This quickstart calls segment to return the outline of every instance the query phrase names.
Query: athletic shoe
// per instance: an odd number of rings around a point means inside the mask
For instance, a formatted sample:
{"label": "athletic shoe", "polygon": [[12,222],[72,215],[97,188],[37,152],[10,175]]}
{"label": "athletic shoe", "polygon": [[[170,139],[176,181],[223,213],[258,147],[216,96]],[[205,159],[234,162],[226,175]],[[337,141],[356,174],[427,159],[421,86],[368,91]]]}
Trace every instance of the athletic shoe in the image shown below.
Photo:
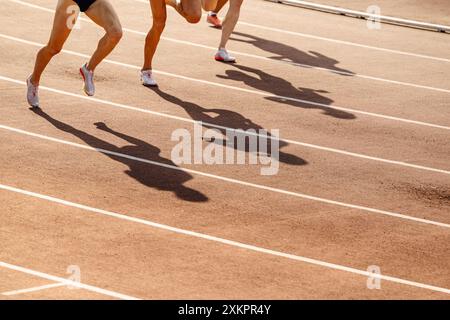
{"label": "athletic shoe", "polygon": [[222,28],[222,21],[218,18],[217,14],[209,12],[207,16],[207,23],[211,24],[214,28]]}
{"label": "athletic shoe", "polygon": [[181,0],[165,0],[165,2],[167,5],[174,6],[176,10],[176,11],[181,12],[183,11],[182,6]]}
{"label": "athletic shoe", "polygon": [[140,72],[141,83],[145,86],[150,87],[156,87],[158,86],[157,83],[153,77],[152,70],[145,70]]}
{"label": "athletic shoe", "polygon": [[89,96],[94,96],[95,92],[95,88],[93,80],[94,76],[94,75],[93,71],[89,71],[87,68],[87,63],[80,68],[80,73],[83,78],[84,82],[84,92]]}
{"label": "athletic shoe", "polygon": [[215,56],[215,60],[217,61],[229,63],[233,63],[237,61],[236,60],[234,57],[229,55],[226,49],[222,48],[220,49],[219,49]]}
{"label": "athletic shoe", "polygon": [[39,106],[38,87],[38,86],[32,84],[31,79],[31,75],[27,80],[27,100],[29,105],[33,108],[38,108]]}

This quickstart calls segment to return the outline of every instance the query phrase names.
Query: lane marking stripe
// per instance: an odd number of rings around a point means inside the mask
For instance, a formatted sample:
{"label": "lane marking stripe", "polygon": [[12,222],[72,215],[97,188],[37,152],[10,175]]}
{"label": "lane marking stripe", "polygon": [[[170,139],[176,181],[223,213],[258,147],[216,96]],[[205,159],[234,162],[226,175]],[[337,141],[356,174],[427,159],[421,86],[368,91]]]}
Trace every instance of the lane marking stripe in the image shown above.
{"label": "lane marking stripe", "polygon": [[[21,194],[76,208],[87,211],[123,220],[137,223],[183,235],[202,239],[252,251],[289,259],[327,268],[360,275],[366,277],[375,278],[384,280],[413,287],[425,289],[443,293],[450,294],[450,289],[403,279],[387,275],[379,274],[319,260],[281,252],[260,247],[226,239],[196,232],[178,228],[138,218],[132,217],[122,214],[91,207],[84,205],[41,194],[0,184],[0,189],[2,189]],[[68,280],[61,278],[44,276],[50,280],[61,282]],[[5,265],[1,261],[0,266]]]}
{"label": "lane marking stripe", "polygon": [[[185,80],[237,91],[254,94],[271,98],[276,98],[281,100],[285,100],[331,109],[339,110],[374,117],[401,122],[435,128],[439,129],[450,130],[449,126],[435,124],[392,116],[381,114],[343,107],[341,107],[331,104],[330,105],[306,100],[283,96],[275,95],[271,93],[263,91],[242,88],[209,81],[180,75],[162,71],[153,70],[154,73]],[[29,45],[40,47],[44,47],[44,44],[39,43],[3,34],[0,33],[0,37],[6,39]],[[141,70],[141,67],[108,59],[104,59],[103,62],[121,66],[137,70]],[[85,58],[90,58],[89,55],[65,49],[60,52]]]}

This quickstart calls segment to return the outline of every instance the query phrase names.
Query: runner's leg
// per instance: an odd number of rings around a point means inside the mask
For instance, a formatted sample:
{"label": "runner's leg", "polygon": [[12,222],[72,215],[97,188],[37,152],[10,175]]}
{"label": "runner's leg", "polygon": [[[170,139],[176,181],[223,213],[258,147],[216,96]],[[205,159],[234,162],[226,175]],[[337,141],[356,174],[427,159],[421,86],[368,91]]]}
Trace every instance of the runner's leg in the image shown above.
{"label": "runner's leg", "polygon": [[223,22],[222,30],[222,34],[220,43],[219,48],[225,48],[228,41],[231,35],[234,30],[239,18],[241,5],[242,7],[243,0],[229,0],[230,3],[228,11],[225,18]]}

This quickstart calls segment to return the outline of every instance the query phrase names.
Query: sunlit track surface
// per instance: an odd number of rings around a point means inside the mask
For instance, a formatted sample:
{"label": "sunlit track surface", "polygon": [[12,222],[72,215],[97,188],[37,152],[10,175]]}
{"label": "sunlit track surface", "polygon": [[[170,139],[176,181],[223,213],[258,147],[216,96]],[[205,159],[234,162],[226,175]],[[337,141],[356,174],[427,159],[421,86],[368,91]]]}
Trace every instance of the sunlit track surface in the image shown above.
{"label": "sunlit track surface", "polygon": [[[171,10],[155,63],[160,87],[154,91],[140,86],[137,72],[141,66],[144,35],[151,24],[147,0],[113,0],[126,32],[121,44],[96,71],[97,93],[95,98],[84,97],[77,69],[89,56],[103,32],[83,17],[80,29],[74,30],[63,52],[50,63],[42,79],[41,110],[28,110],[24,95],[24,81],[32,68],[37,49],[47,41],[55,3],[51,0],[1,1],[0,85],[2,118],[0,122],[0,201],[1,205],[0,298],[11,299],[297,299],[314,298],[449,299],[450,279],[449,266],[450,222],[449,141],[450,45],[447,36],[391,26],[370,32],[361,21],[254,0],[245,1],[242,17],[228,48],[239,58],[237,65],[220,64],[211,59],[221,33],[202,23],[189,26]],[[182,129],[195,135],[194,125],[200,121],[207,128],[223,130],[278,129],[281,138],[279,172],[272,176],[260,175],[261,165],[174,164],[172,133]],[[380,270],[381,289],[367,288],[373,266]],[[73,281],[80,272],[82,282]]]}

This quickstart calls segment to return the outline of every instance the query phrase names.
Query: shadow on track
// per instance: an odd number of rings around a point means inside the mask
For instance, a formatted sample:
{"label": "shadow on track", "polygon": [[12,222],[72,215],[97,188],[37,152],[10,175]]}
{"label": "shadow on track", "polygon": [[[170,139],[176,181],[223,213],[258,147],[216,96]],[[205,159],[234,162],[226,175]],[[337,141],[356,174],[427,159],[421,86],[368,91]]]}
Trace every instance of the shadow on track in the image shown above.
{"label": "shadow on track", "polygon": [[240,32],[233,32],[233,34],[243,38],[231,37],[232,40],[251,44],[256,47],[267,52],[275,54],[273,56],[269,57],[270,59],[298,64],[302,65],[302,67],[308,68],[309,66],[323,68],[331,70],[333,72],[346,76],[350,76],[354,75],[354,72],[335,66],[339,63],[339,61],[314,51],[305,52],[291,46],[271,40],[265,39],[252,35]]}
{"label": "shadow on track", "polygon": [[[213,126],[208,126],[208,123],[213,125],[226,127],[243,130],[247,130],[252,129],[257,131],[264,129],[264,128],[238,113],[230,110],[214,108],[204,108],[192,102],[182,100],[174,96],[162,91],[158,88],[149,88],[165,100],[171,103],[179,106],[185,110],[193,120],[202,122],[202,125],[206,128],[218,129],[223,135],[226,135],[226,129],[219,129]],[[280,162],[292,165],[306,165],[307,161],[295,155],[283,152],[284,151],[279,150],[279,162]],[[283,141],[279,141],[279,148],[285,147],[289,144]],[[245,150],[239,150],[248,152],[249,149],[248,142],[245,146]],[[271,150],[270,139],[268,142],[267,150]],[[223,141],[219,141],[218,143],[225,145]],[[238,150],[238,145],[234,144],[236,150]],[[268,132],[268,136],[270,136],[270,132]]]}
{"label": "shadow on track", "polygon": [[[198,191],[185,186],[184,183],[194,178],[190,174],[183,171],[140,162],[138,161],[106,153],[102,154],[129,167],[129,169],[124,172],[129,176],[145,186],[159,190],[172,192],[180,199],[193,202],[205,202],[209,199],[203,194]],[[164,158],[160,156],[160,149],[146,142],[116,131],[110,128],[105,124],[101,122],[95,124],[97,128],[116,136],[131,144],[123,147],[118,147],[108,142],[75,128],[52,117],[39,108],[31,108],[33,112],[49,122],[56,128],[62,131],[72,134],[92,147],[142,158],[175,167],[177,166],[169,159]]]}
{"label": "shadow on track", "polygon": [[[269,92],[275,96],[264,97],[265,99],[297,107],[308,109],[318,109],[323,111],[323,114],[337,118],[346,120],[357,119],[354,114],[331,107],[332,100],[320,94],[328,91],[300,87],[296,88],[292,83],[282,78],[271,75],[261,70],[237,64],[228,64],[240,70],[225,70],[226,75],[217,75],[219,78],[243,82],[243,83],[260,91]],[[305,100],[305,102],[288,99],[291,98],[301,100]]]}

